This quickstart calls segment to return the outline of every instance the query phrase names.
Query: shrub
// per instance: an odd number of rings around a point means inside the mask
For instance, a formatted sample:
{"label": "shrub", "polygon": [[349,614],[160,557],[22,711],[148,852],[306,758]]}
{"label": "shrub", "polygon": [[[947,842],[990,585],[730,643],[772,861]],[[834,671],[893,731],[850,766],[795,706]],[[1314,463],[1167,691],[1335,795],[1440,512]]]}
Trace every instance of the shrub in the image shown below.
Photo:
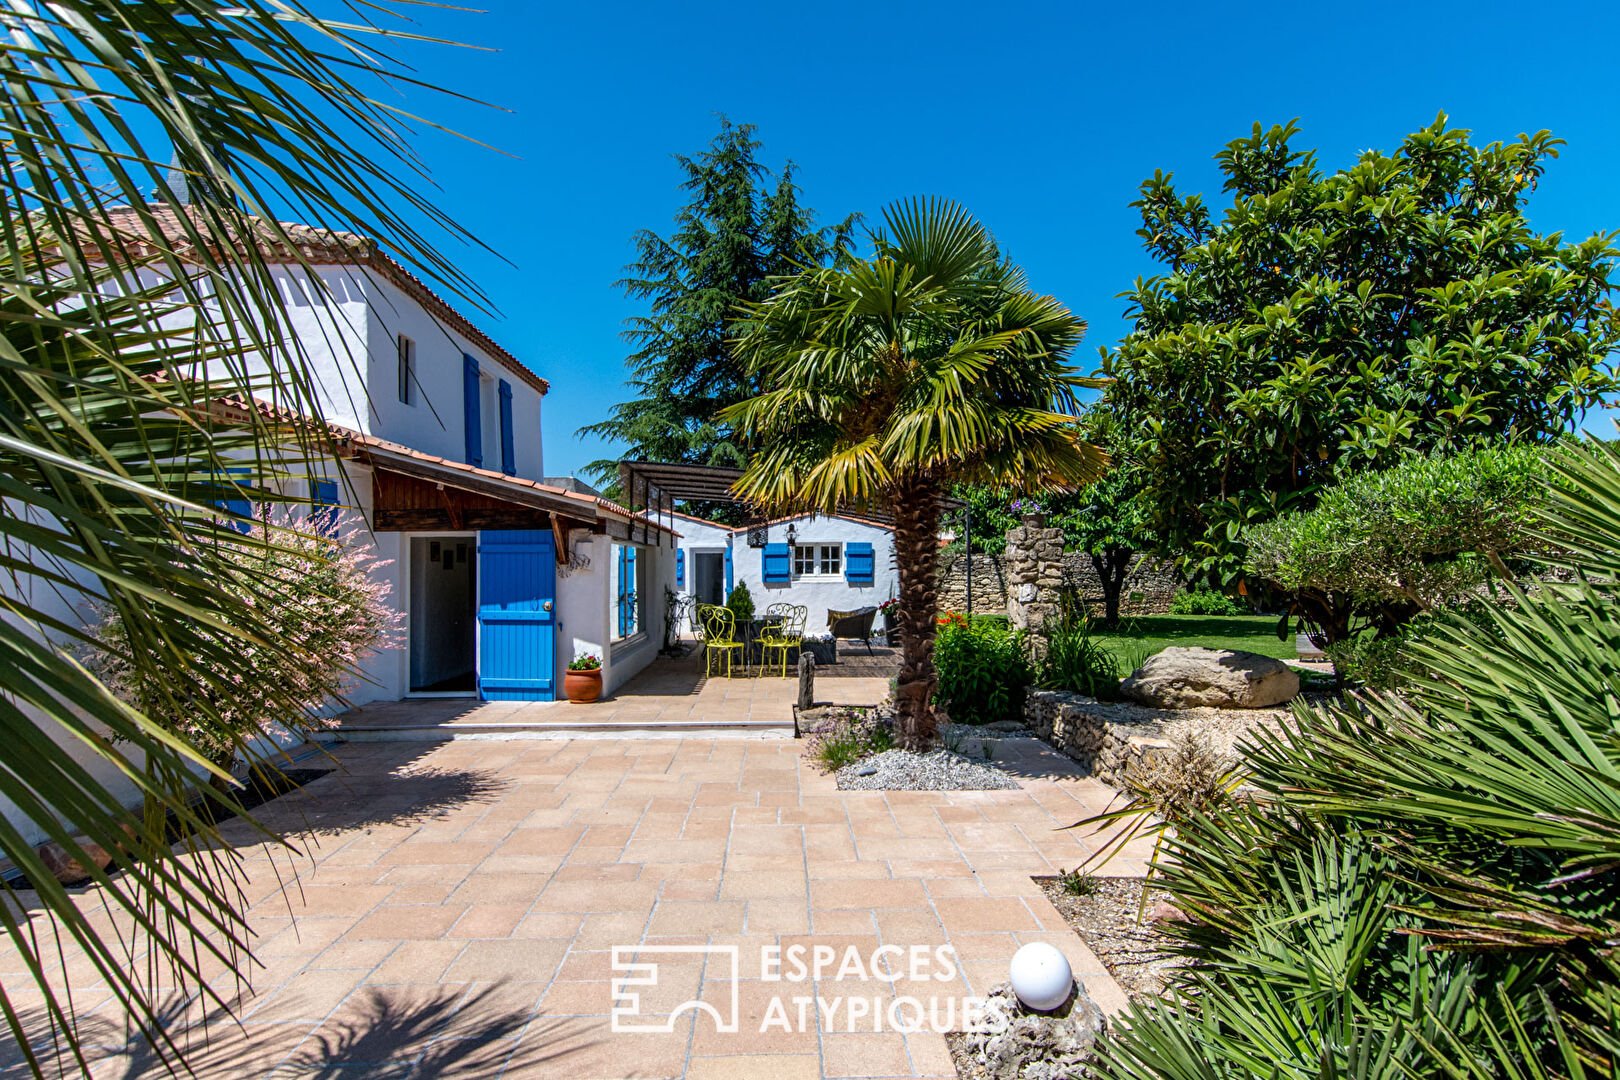
{"label": "shrub", "polygon": [[[230,663],[199,663],[189,673],[192,695],[206,698],[221,724],[202,724],[203,711],[174,700],[143,669],[128,661],[129,643],[122,621],[115,611],[105,610],[93,631],[104,647],[86,658],[113,692],[196,745],[214,762],[229,767],[245,739],[281,725],[304,734],[331,725],[324,712],[356,678],[364,657],[399,643],[402,615],[387,604],[391,586],[372,572],[389,564],[361,539],[363,522],[346,515],[315,520],[282,515],[253,524],[244,535],[223,529],[217,544],[223,570],[219,584],[223,593],[246,606],[272,582],[281,602],[257,615],[277,631],[276,641],[248,645],[222,631],[198,630],[230,645]],[[234,607],[226,603],[216,613],[229,623]],[[265,547],[267,530],[275,530],[276,547]],[[254,581],[251,592],[241,581]]]}
{"label": "shrub", "polygon": [[738,583],[729,594],[725,606],[730,609],[739,624],[752,620],[755,612],[755,604],[746,583]]}
{"label": "shrub", "polygon": [[1315,509],[1282,517],[1247,531],[1247,571],[1296,597],[1296,611],[1327,632],[1331,644],[1353,637],[1360,623],[1388,630],[1427,610],[1460,603],[1473,594],[1505,560],[1530,550],[1534,543],[1526,528],[1535,498],[1548,481],[1543,447],[1491,447],[1458,454],[1413,457],[1385,471],[1353,475],[1323,493]]}
{"label": "shrub", "polygon": [[1169,613],[1179,615],[1216,616],[1232,616],[1245,614],[1244,608],[1233,598],[1212,590],[1200,588],[1178,592],[1172,599]]}
{"label": "shrub", "polygon": [[1024,692],[1033,682],[1033,674],[1021,636],[992,621],[968,623],[962,616],[954,613],[941,618],[934,653],[937,681],[935,701],[946,709],[954,722],[976,725],[1021,718]]}
{"label": "shrub", "polygon": [[1405,635],[1387,635],[1379,638],[1369,632],[1352,639],[1332,644],[1325,651],[1339,678],[1376,690],[1395,690],[1403,680],[1400,673]]}
{"label": "shrub", "polygon": [[1074,896],[1081,897],[1094,895],[1098,889],[1098,881],[1095,875],[1077,868],[1060,872],[1058,879],[1059,884],[1064,892]]}
{"label": "shrub", "polygon": [[892,718],[875,710],[851,708],[835,711],[820,722],[810,733],[806,753],[823,772],[834,772],[862,759],[895,748],[895,741]]}
{"label": "shrub", "polygon": [[1083,615],[1066,618],[1057,626],[1048,630],[1048,645],[1046,654],[1040,664],[1036,682],[1043,688],[1081,693],[1103,700],[1116,699],[1121,675],[1117,659],[1106,647],[1091,637],[1089,621]]}

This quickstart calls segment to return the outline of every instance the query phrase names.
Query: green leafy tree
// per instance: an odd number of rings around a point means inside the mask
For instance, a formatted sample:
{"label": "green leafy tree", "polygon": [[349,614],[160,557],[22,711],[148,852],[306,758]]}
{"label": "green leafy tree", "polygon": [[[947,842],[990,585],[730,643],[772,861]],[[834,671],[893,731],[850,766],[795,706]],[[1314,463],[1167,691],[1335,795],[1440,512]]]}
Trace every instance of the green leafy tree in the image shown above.
{"label": "green leafy tree", "polygon": [[[320,417],[312,370],[290,330],[294,317],[260,251],[268,243],[299,253],[276,211],[370,236],[458,295],[471,291],[427,237],[390,206],[411,205],[411,221],[448,224],[405,180],[422,170],[405,120],[377,86],[421,86],[417,74],[378,57],[370,27],[320,19],[298,3],[114,0],[12,5],[0,67],[6,111],[0,254],[0,544],[5,618],[0,620],[0,794],[92,873],[95,912],[59,885],[15,820],[0,815],[0,849],[36,888],[24,898],[0,881],[0,922],[21,973],[0,987],[0,1014],[18,1049],[7,1057],[38,1074],[89,1073],[69,990],[88,980],[103,986],[155,1069],[178,1070],[194,1039],[175,1029],[164,1003],[182,1000],[195,1016],[231,1015],[233,977],[250,975],[242,858],[189,801],[200,776],[222,777],[206,751],[164,721],[184,709],[198,727],[226,731],[231,722],[197,686],[248,646],[286,671],[314,673],[327,665],[307,644],[281,636],[271,614],[287,593],[279,576],[233,570],[219,550],[216,502],[239,499],[280,503],[288,460],[328,457],[319,422],[285,435],[256,413],[244,424],[221,426],[208,401],[258,392],[285,408]],[[81,662],[82,650],[112,647],[141,681],[151,711],[123,702]],[[104,643],[60,600],[92,595],[119,617],[124,648]],[[184,243],[163,230],[154,190],[175,197],[181,185],[200,195],[176,218]],[[293,560],[285,539],[273,532],[241,542]],[[109,871],[87,856],[81,838],[113,855]],[[225,470],[259,463],[242,488]],[[176,379],[176,372],[216,371],[214,381]],[[125,805],[126,783],[145,804]],[[263,362],[251,378],[244,357]]]}
{"label": "green leafy tree", "polygon": [[[1573,243],[1529,228],[1527,202],[1561,142],[1543,132],[1481,147],[1441,117],[1390,153],[1368,150],[1348,169],[1324,172],[1313,153],[1295,149],[1296,124],[1255,129],[1216,155],[1233,203],[1217,221],[1198,195],[1182,196],[1162,172],[1141,185],[1141,237],[1166,272],[1137,282],[1128,293],[1135,328],[1103,356],[1102,371],[1116,380],[1105,394],[1125,436],[1120,454],[1143,471],[1153,530],[1163,551],[1176,553],[1186,571],[1234,588],[1242,571],[1245,529],[1283,513],[1310,507],[1319,490],[1354,472],[1386,468],[1409,453],[1506,441],[1547,442],[1569,431],[1613,384],[1609,355],[1620,340],[1620,321],[1610,303],[1615,249],[1612,233]],[[1323,628],[1342,623],[1342,612],[1302,612]]]}
{"label": "green leafy tree", "polygon": [[[766,300],[776,278],[833,260],[844,247],[857,219],[852,216],[833,228],[818,228],[814,212],[802,203],[791,162],[775,177],[756,157],[763,144],[755,137],[755,126],[721,119],[721,128],[707,150],[694,157],[676,156],[690,200],[679,212],[669,237],[644,229],[633,238],[637,257],[615,286],[648,305],[649,313],[631,319],[624,336],[637,349],[626,360],[636,398],[614,406],[610,418],[580,429],[627,445],[626,456],[638,459],[738,467],[746,460],[743,448],[715,418],[721,409],[752,396],[763,388],[735,355],[732,339],[740,305]],[[614,482],[618,458],[595,461],[588,468],[599,482]],[[688,508],[694,513],[729,516],[725,505]]]}
{"label": "green leafy tree", "polygon": [[902,656],[896,691],[899,737],[910,748],[931,743],[938,542],[941,497],[953,483],[1054,489],[1090,482],[1101,472],[1102,455],[1079,437],[1076,390],[1096,383],[1076,373],[1067,361],[1085,325],[1054,298],[1035,293],[1020,270],[1001,256],[988,232],[962,208],[942,200],[912,200],[887,207],[872,257],[805,272],[784,282],[768,300],[749,309],[738,346],[752,376],[768,389],[720,414],[749,443],[748,465],[735,491],[749,502],[777,512],[874,508],[893,516]]}
{"label": "green leafy tree", "polygon": [[[1102,479],[1075,492],[1035,492],[1014,497],[986,486],[958,485],[952,495],[968,505],[948,516],[959,537],[944,552],[951,559],[962,550],[961,532],[965,514],[971,511],[973,551],[998,554],[1004,550],[1006,531],[1016,525],[1025,509],[1038,508],[1046,512],[1050,525],[1063,530],[1065,550],[1087,554],[1103,590],[1104,620],[1109,625],[1117,623],[1124,582],[1137,555],[1151,549],[1153,540],[1139,472],[1116,461]],[[1085,413],[1084,425],[1089,441],[1105,450],[1115,441],[1113,417],[1104,409],[1095,406]]]}
{"label": "green leafy tree", "polygon": [[1066,549],[1087,554],[1103,590],[1105,626],[1118,623],[1124,582],[1136,557],[1149,549],[1153,541],[1147,527],[1148,517],[1137,475],[1129,469],[1111,470],[1103,479],[1076,492],[1050,498],[1048,505],[1050,525],[1062,529]]}

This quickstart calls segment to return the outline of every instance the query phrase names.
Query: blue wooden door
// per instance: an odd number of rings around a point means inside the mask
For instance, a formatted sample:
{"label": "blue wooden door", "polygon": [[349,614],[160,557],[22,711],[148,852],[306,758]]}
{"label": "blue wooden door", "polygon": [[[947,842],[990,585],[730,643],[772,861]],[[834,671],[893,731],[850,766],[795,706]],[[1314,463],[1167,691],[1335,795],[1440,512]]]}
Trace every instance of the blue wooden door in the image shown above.
{"label": "blue wooden door", "polygon": [[492,530],[479,533],[479,592],[478,615],[479,653],[478,692],[483,700],[555,700],[555,566],[553,534],[548,530]]}

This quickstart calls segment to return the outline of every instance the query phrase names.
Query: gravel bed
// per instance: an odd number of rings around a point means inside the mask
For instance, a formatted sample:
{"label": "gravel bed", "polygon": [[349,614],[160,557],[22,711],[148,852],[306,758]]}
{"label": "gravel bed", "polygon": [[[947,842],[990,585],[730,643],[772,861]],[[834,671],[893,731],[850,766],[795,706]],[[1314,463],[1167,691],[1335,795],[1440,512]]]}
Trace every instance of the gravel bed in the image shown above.
{"label": "gravel bed", "polygon": [[1066,892],[1058,878],[1043,877],[1035,879],[1071,928],[1085,942],[1125,991],[1133,996],[1161,994],[1171,974],[1186,961],[1163,950],[1170,939],[1158,929],[1156,916],[1174,913],[1169,892],[1156,888],[1148,888],[1145,909],[1142,900],[1145,883],[1141,878],[1094,877],[1090,895],[1078,896]]}
{"label": "gravel bed", "polygon": [[970,790],[1019,789],[1020,784],[1000,770],[976,763],[961,755],[942,749],[926,753],[917,753],[898,749],[884,752],[845,767],[836,774],[836,787],[841,790]]}

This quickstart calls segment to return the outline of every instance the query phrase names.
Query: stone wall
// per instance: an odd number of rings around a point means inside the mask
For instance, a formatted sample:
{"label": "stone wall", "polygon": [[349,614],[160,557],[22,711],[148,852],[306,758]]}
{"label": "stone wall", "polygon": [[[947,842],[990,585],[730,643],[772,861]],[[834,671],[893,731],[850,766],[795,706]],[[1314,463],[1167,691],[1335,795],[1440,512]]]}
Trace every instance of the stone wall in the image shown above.
{"label": "stone wall", "polygon": [[[1001,555],[980,554],[972,555],[973,614],[1005,614],[1007,603],[1004,567]],[[967,612],[967,556],[960,555],[952,560],[941,560],[938,567],[938,611],[943,612]]]}
{"label": "stone wall", "polygon": [[[1121,613],[1128,616],[1169,613],[1172,598],[1184,587],[1170,562],[1139,554],[1134,559],[1121,592]],[[1007,609],[1007,574],[1003,556],[979,553],[973,556],[973,612],[979,614],[1005,614]],[[1088,554],[1066,551],[1062,556],[1062,588],[1071,597],[1083,601],[1094,615],[1100,615],[1103,608],[1103,589]],[[938,568],[938,610],[966,612],[966,556],[959,555],[951,560],[941,559]]]}
{"label": "stone wall", "polygon": [[1132,761],[1169,750],[1164,712],[1130,705],[1103,703],[1077,693],[1031,689],[1026,696],[1024,717],[1037,736],[1089,769],[1093,778],[1119,789]]}
{"label": "stone wall", "polygon": [[[1136,554],[1121,590],[1120,611],[1123,616],[1162,614],[1168,613],[1172,599],[1184,587],[1171,561]],[[1071,596],[1084,602],[1093,614],[1100,616],[1104,606],[1103,586],[1089,555],[1077,552],[1069,552],[1064,555],[1064,586]]]}
{"label": "stone wall", "polygon": [[[1061,530],[1049,527],[1044,513],[1024,515],[1021,525],[1008,530],[1004,558],[1007,604],[1006,609],[1011,629],[1038,631],[1061,618],[1064,580],[1063,569],[1063,536]],[[1037,635],[1030,638],[1031,649],[1039,656],[1044,654],[1044,640]]]}

